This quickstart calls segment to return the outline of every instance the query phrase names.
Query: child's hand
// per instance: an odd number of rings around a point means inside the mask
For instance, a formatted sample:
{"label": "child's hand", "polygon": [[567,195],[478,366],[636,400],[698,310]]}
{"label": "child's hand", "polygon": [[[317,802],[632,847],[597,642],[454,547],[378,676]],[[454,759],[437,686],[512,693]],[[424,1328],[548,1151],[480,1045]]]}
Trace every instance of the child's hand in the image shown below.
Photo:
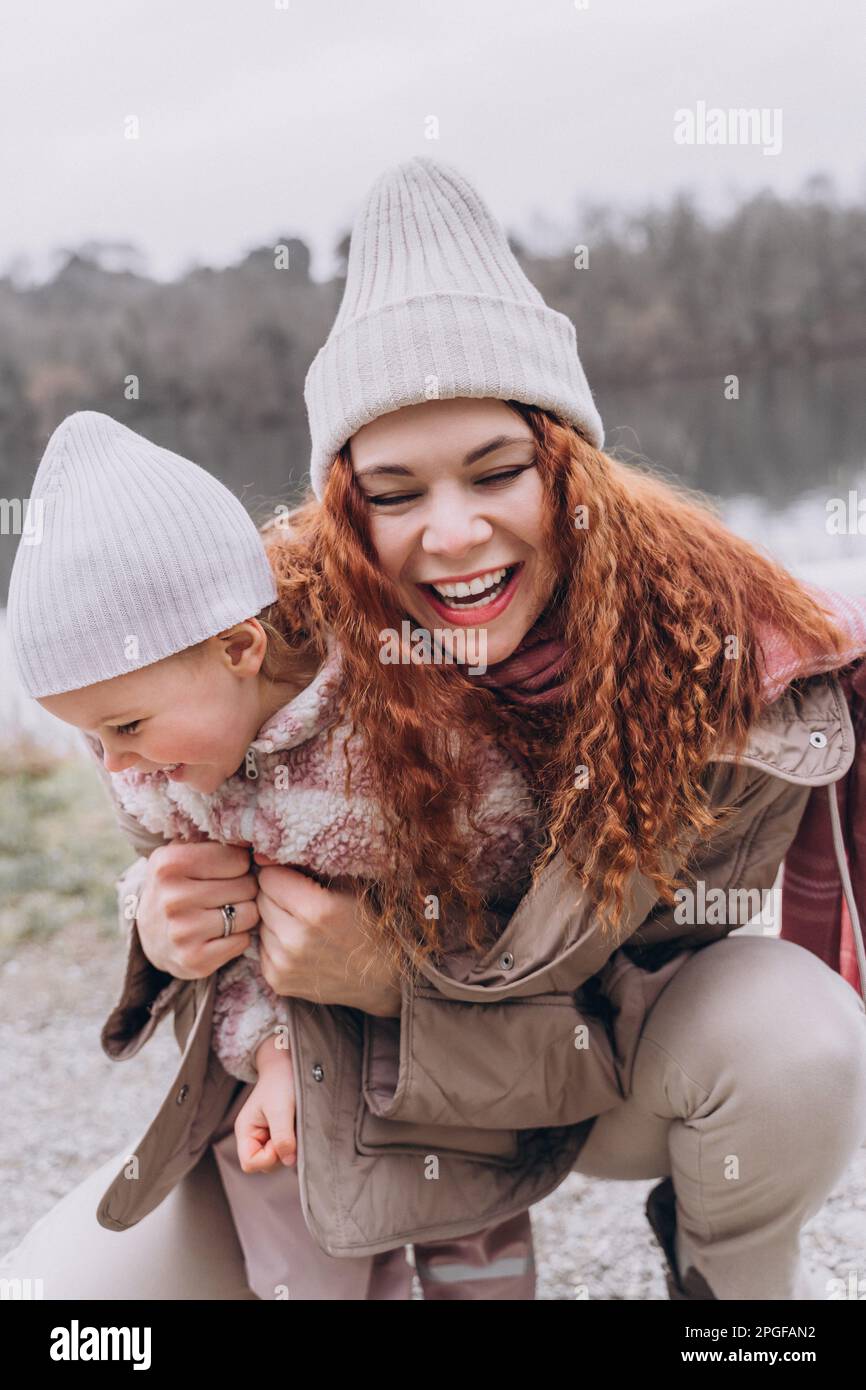
{"label": "child's hand", "polygon": [[253,852],[253,859],[256,864],[262,866],[279,866],[279,861],[273,859],[264,854],[257,852]]}
{"label": "child's hand", "polygon": [[259,1046],[256,1057],[259,1078],[236,1119],[234,1127],[239,1161],[243,1172],[268,1172],[281,1162],[292,1167],[298,1158],[295,1130],[295,1092],[290,1052],[275,1046],[275,1039],[269,1036]]}

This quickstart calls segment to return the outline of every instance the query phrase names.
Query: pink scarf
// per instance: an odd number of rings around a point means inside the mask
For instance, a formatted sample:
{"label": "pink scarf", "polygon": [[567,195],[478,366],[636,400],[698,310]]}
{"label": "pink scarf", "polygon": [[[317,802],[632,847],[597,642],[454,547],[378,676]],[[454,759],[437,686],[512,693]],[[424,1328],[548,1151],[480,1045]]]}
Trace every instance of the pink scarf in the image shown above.
{"label": "pink scarf", "polygon": [[505,698],[526,705],[549,705],[560,700],[566,687],[567,651],[561,636],[561,621],[547,609],[527,632],[513,652],[503,660],[488,667],[485,673],[469,677],[474,681],[500,691]]}

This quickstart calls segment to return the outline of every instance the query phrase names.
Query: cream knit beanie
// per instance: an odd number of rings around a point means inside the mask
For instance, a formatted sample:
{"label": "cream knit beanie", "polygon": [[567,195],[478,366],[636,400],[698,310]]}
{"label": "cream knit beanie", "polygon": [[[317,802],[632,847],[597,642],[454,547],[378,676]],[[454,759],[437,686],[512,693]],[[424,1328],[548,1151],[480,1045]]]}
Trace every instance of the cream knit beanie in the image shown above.
{"label": "cream knit beanie", "polygon": [[358,428],[385,413],[433,398],[478,397],[513,399],[553,410],[579,429],[596,448],[603,447],[603,427],[578,356],[575,328],[566,316],[550,308],[520,268],[500,227],[477,192],[457,170],[427,156],[418,156],[389,169],[371,186],[352,231],[344,295],[330,335],[310,366],[304,387],[312,440],[311,482],[320,500],[334,456]]}
{"label": "cream knit beanie", "polygon": [[276,585],[260,535],[242,503],[218,480],[191,461],[155,445],[105,414],[85,410],[68,416],[52,434],[35,476],[28,505],[28,526],[17,548],[10,584],[6,618],[13,661],[24,690],[35,698],[76,689],[155,663],[256,614],[277,597]]}

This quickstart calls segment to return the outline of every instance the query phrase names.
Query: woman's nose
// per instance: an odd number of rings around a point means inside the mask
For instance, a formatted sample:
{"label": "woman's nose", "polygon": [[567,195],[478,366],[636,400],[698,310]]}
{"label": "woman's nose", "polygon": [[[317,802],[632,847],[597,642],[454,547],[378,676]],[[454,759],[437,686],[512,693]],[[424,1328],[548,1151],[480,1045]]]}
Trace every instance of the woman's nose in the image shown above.
{"label": "woman's nose", "polygon": [[487,520],[470,510],[461,507],[459,502],[452,501],[450,505],[438,506],[427,520],[421,544],[427,553],[452,556],[459,558],[490,539],[493,529]]}

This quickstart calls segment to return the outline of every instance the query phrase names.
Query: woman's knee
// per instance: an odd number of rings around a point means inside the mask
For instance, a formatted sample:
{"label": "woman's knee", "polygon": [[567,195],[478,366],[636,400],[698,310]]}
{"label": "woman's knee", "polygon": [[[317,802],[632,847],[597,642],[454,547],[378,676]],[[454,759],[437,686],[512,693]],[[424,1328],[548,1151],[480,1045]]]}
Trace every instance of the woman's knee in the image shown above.
{"label": "woman's knee", "polygon": [[101,1227],[95,1217],[100,1198],[125,1159],[124,1153],[109,1160],[68,1193],[31,1227],[17,1246],[0,1261],[0,1278],[30,1280],[39,1297],[62,1300],[126,1300],[251,1299],[256,1297],[247,1286],[241,1251],[210,1150],[154,1211],[126,1231],[114,1232]]}
{"label": "woman's knee", "polygon": [[697,951],[662,992],[645,1021],[640,1040],[648,1039],[660,1057],[673,1058],[695,1083],[709,1094],[727,1072],[759,1104],[781,1097],[820,1116],[833,1118],[844,1105],[848,1124],[861,1125],[866,1135],[866,1007],[848,983],[810,952],[792,942],[769,937],[731,936]]}

